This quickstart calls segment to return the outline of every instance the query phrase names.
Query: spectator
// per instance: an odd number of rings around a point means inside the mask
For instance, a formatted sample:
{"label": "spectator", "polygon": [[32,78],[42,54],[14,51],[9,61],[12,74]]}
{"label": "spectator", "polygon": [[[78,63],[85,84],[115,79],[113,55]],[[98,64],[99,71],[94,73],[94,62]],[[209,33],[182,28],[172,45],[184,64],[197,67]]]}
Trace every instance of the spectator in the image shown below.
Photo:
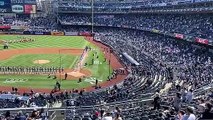
{"label": "spectator", "polygon": [[160,104],[161,100],[160,99],[159,94],[156,94],[156,97],[154,99],[154,103],[153,101],[154,105],[154,111],[156,109],[160,109]]}
{"label": "spectator", "polygon": [[196,118],[194,114],[193,113],[193,109],[189,107],[187,107],[185,115],[183,116],[183,120],[196,120]]}
{"label": "spectator", "polygon": [[26,120],[26,116],[24,115],[22,111],[19,111],[16,117],[15,116],[15,120]]}
{"label": "spectator", "polygon": [[180,93],[176,93],[176,96],[173,101],[173,105],[176,111],[179,111],[181,104],[181,97]]}
{"label": "spectator", "polygon": [[116,114],[116,116],[114,120],[122,120],[121,115],[120,114]]}
{"label": "spectator", "polygon": [[102,120],[113,120],[112,115],[111,117],[111,113],[107,112],[104,116]]}
{"label": "spectator", "polygon": [[187,103],[191,103],[193,98],[193,91],[190,89],[187,93],[186,97],[186,101]]}
{"label": "spectator", "polygon": [[200,118],[205,120],[206,119],[213,119],[212,106],[212,104],[208,102],[205,104],[205,110],[202,114],[202,118]]}
{"label": "spectator", "polygon": [[178,113],[177,118],[176,120],[183,120],[184,115],[184,111],[180,110]]}

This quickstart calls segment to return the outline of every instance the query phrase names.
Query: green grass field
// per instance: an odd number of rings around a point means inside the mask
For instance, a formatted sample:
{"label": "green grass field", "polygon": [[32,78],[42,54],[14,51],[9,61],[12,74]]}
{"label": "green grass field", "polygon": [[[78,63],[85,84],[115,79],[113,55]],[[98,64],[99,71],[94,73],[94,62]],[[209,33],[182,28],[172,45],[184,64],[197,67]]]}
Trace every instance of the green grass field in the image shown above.
{"label": "green grass field", "polygon": [[[23,35],[0,35],[0,40],[10,41],[11,40],[19,40],[24,37],[27,38],[31,38],[36,40],[37,41],[26,43],[18,43],[10,44],[10,49],[30,48],[48,47],[68,48],[84,48],[87,44],[88,46],[89,42],[85,40],[84,39],[83,37],[75,36],[69,37],[71,36],[53,36],[31,35],[27,36]],[[0,48],[1,49],[3,49],[3,47]]]}
{"label": "green grass field", "polygon": [[[73,68],[79,58],[79,56],[70,55],[64,54],[32,54],[27,54],[22,55],[18,55],[14,56],[11,58],[6,60],[0,61],[0,66],[19,66],[30,67],[34,66],[49,67],[55,66],[53,67],[59,67],[61,66],[65,68]],[[35,64],[34,61],[36,60],[49,60],[50,62],[46,64]],[[60,60],[61,58],[61,62]]]}
{"label": "green grass field", "polygon": [[[36,40],[35,42],[23,43],[14,43],[10,45],[9,44],[9,49],[15,49],[34,48],[47,47],[52,48],[50,47],[67,48],[85,48],[85,46],[90,46],[93,50],[89,52],[89,53],[84,63],[88,63],[88,65],[84,68],[90,70],[92,74],[92,77],[88,78],[86,78],[83,82],[79,83],[77,81],[79,80],[73,80],[63,81],[61,82],[62,86],[62,89],[83,88],[94,85],[94,78],[96,78],[101,82],[106,81],[109,74],[109,68],[111,72],[112,70],[108,66],[108,62],[103,62],[104,60],[104,55],[98,47],[85,40],[83,37],[73,36],[40,36],[32,35],[34,36],[12,35],[0,35],[0,40],[8,40],[6,41],[14,40],[18,40],[22,37],[28,38],[32,38]],[[65,54],[60,55],[58,54],[25,54],[21,55],[17,55],[11,58],[6,60],[0,61],[0,66],[24,66],[28,67],[33,66],[46,66],[44,67],[50,66],[50,67],[54,66],[55,67],[60,66],[60,56],[62,59],[62,66],[66,68],[72,68],[77,64],[75,63],[79,60],[80,56],[77,56]],[[21,87],[30,88],[47,88],[52,89],[55,84],[56,81],[52,79],[48,79],[47,76],[39,75],[0,75],[0,85],[7,86]],[[38,60],[39,59],[47,59],[51,61],[50,63],[41,65],[35,64],[33,62],[34,60]],[[94,59],[95,63],[94,65],[90,65],[92,57]],[[16,82],[7,82],[7,80],[13,78]],[[93,53],[97,52],[98,57],[100,58],[93,57]],[[23,82],[17,81],[19,79],[27,79],[27,81]],[[0,50],[2,50],[1,46]]]}

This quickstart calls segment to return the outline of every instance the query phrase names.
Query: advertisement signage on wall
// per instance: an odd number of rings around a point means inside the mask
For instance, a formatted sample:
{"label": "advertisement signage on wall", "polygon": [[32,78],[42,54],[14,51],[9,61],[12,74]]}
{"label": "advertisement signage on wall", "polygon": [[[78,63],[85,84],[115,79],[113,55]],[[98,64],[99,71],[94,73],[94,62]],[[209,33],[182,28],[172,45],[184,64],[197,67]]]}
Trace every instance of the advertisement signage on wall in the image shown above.
{"label": "advertisement signage on wall", "polygon": [[183,39],[184,37],[184,35],[182,34],[175,33],[175,37],[179,39]]}
{"label": "advertisement signage on wall", "polygon": [[3,25],[1,27],[0,25],[0,29],[10,29],[11,27],[12,26]]}
{"label": "advertisement signage on wall", "polygon": [[23,13],[24,11],[24,9],[23,5],[12,5],[12,12],[17,13]]}
{"label": "advertisement signage on wall", "polygon": [[23,34],[30,35],[51,35],[51,33],[50,32],[46,32],[32,31],[24,31]]}
{"label": "advertisement signage on wall", "polygon": [[78,32],[65,32],[65,35],[70,36],[77,36],[78,34]]}
{"label": "advertisement signage on wall", "polygon": [[18,26],[15,25],[11,26],[11,29],[16,30],[23,30],[28,29],[28,26]]}
{"label": "advertisement signage on wall", "polygon": [[210,42],[206,39],[196,37],[195,42],[208,45],[209,43]]}
{"label": "advertisement signage on wall", "polygon": [[[3,0],[5,1],[10,1],[10,5],[9,3],[10,7],[8,7],[12,10],[10,11],[14,13],[18,13],[31,14],[36,13],[36,8],[37,8],[36,4],[36,0]],[[0,0],[0,5],[1,3],[2,0]],[[1,12],[1,8],[0,10]]]}
{"label": "advertisement signage on wall", "polygon": [[64,34],[64,32],[51,32],[51,35],[59,36],[63,36]]}
{"label": "advertisement signage on wall", "polygon": [[152,29],[152,32],[156,33],[160,33],[160,30],[154,29]]}
{"label": "advertisement signage on wall", "polygon": [[36,13],[36,5],[24,5],[24,10],[25,12],[23,13],[30,14]]}
{"label": "advertisement signage on wall", "polygon": [[88,32],[79,32],[78,35],[83,36],[92,36],[92,33]]}

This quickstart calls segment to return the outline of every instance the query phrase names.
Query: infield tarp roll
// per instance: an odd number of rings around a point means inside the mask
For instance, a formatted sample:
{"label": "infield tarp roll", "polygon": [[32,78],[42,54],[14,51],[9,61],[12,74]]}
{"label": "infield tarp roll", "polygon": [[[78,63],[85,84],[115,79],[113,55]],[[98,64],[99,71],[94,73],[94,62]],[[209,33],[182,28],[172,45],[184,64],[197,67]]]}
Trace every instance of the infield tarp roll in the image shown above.
{"label": "infield tarp roll", "polygon": [[136,66],[140,65],[137,61],[125,52],[123,54],[125,58],[126,56],[126,60],[127,59],[133,64],[138,65]]}

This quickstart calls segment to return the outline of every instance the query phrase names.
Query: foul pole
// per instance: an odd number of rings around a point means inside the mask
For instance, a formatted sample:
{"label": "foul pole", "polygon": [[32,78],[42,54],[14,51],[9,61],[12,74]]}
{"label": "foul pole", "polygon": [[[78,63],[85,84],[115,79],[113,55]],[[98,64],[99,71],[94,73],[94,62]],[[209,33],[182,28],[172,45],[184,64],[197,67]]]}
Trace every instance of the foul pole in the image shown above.
{"label": "foul pole", "polygon": [[60,61],[59,65],[60,63],[59,67],[60,66],[59,70],[60,74],[59,72],[60,76],[60,83],[61,85],[62,78],[61,73],[62,75],[61,67],[62,69],[62,63],[61,50],[59,48],[59,52],[60,58],[59,57]]}

